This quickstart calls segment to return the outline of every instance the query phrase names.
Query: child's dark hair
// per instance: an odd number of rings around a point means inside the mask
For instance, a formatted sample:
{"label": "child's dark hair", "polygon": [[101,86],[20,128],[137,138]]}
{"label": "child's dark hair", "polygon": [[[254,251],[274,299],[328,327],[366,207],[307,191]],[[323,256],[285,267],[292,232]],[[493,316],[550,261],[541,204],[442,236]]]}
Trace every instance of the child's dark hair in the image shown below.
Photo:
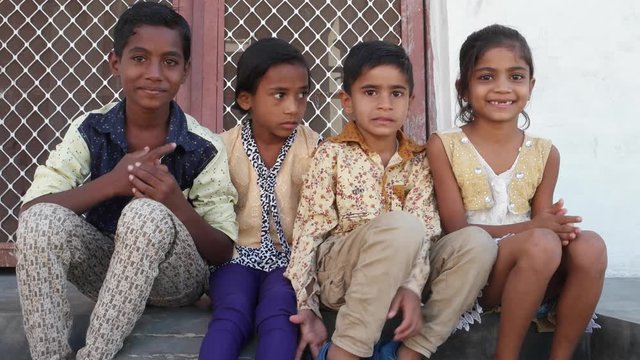
{"label": "child's dark hair", "polygon": [[406,52],[401,46],[382,41],[368,41],[357,44],[350,49],[343,63],[343,73],[342,75],[343,89],[347,94],[351,95],[351,88],[353,84],[361,75],[365,71],[381,65],[389,65],[397,67],[406,77],[409,87],[409,95],[413,94],[414,83],[411,62]]}
{"label": "child's dark hair", "polygon": [[114,52],[116,56],[120,58],[128,40],[134,34],[137,27],[144,25],[157,26],[161,26],[176,30],[181,34],[183,55],[186,64],[190,59],[191,45],[191,31],[189,25],[185,19],[179,14],[171,6],[156,2],[136,2],[119,17],[114,29]]}
{"label": "child's dark hair", "polygon": [[[494,24],[477,31],[469,35],[461,47],[459,58],[460,72],[458,81],[456,83],[457,97],[457,101],[460,107],[460,111],[457,118],[464,123],[468,123],[473,121],[473,111],[470,103],[464,100],[469,90],[469,81],[471,77],[478,59],[488,51],[495,48],[507,48],[519,53],[520,57],[526,62],[530,70],[530,78],[533,78],[534,72],[534,67],[530,48],[525,38],[516,30],[502,25]],[[523,109],[522,114],[526,121],[522,127],[526,129],[529,125],[530,119],[527,113]]]}
{"label": "child's dark hair", "polygon": [[235,92],[235,100],[232,107],[243,114],[249,113],[240,107],[237,100],[241,92],[246,92],[254,95],[262,78],[272,66],[282,64],[300,65],[307,70],[309,87],[311,86],[310,69],[303,55],[294,47],[286,41],[276,38],[265,38],[257,41],[250,45],[243,53],[238,61]]}

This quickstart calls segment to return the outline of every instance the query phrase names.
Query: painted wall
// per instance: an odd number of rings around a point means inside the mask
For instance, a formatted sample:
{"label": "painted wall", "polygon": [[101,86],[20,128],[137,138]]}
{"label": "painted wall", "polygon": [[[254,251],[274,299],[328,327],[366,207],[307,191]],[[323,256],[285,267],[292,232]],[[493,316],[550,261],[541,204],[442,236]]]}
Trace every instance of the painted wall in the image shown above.
{"label": "painted wall", "polygon": [[432,0],[430,4],[436,89],[437,121],[439,129],[452,127],[456,110],[453,84],[458,74],[458,54],[461,44],[470,33],[487,25],[498,23],[514,27],[524,35],[532,49],[537,82],[527,111],[531,117],[530,133],[553,139],[562,156],[560,174],[555,198],[563,198],[570,213],[584,217],[582,228],[595,230],[601,234],[608,245],[609,261],[607,276],[640,277],[640,24],[640,2],[624,0],[599,1],[595,0],[542,1],[520,0]]}

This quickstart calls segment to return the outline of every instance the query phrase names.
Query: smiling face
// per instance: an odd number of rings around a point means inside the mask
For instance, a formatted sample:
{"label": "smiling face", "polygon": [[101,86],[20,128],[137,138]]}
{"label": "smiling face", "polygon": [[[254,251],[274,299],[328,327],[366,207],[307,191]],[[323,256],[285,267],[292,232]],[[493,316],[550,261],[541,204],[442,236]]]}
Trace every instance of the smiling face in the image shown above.
{"label": "smiling face", "polygon": [[343,91],[341,99],[344,111],[354,122],[369,145],[375,142],[395,139],[397,131],[401,129],[407,117],[408,111],[412,98],[409,91],[409,85],[406,75],[395,66],[391,65],[381,65],[364,70],[351,86],[350,95]]}
{"label": "smiling face", "polygon": [[307,103],[307,96],[309,91],[308,74],[307,68],[300,64],[279,63],[270,67],[259,81],[254,94],[244,91],[239,94],[237,100],[239,106],[250,113],[255,138],[270,138],[285,140],[300,123],[305,112]]}
{"label": "smiling face", "polygon": [[161,111],[168,112],[170,102],[176,95],[180,87],[184,83],[189,67],[189,63],[185,61],[183,54],[183,46],[180,34],[177,30],[161,26],[142,25],[134,29],[135,33],[128,38],[120,58],[112,52],[109,56],[110,67],[114,75],[120,78],[124,95],[126,99],[127,114],[137,114]]}
{"label": "smiling face", "polygon": [[526,105],[536,81],[530,76],[530,68],[515,49],[504,47],[497,47],[487,51],[479,57],[470,75],[468,91],[463,95],[470,104],[473,110],[473,121],[488,121],[513,122],[517,125],[518,117]]}

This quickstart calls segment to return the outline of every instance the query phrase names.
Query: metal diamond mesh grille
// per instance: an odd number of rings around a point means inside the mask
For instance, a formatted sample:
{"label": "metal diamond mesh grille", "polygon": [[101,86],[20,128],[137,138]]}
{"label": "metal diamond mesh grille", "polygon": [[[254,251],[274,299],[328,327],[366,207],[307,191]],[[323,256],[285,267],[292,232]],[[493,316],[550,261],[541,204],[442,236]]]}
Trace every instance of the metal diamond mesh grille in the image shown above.
{"label": "metal diamond mesh grille", "polygon": [[278,37],[288,41],[303,52],[311,68],[313,84],[305,117],[305,123],[325,136],[340,132],[342,125],[342,118],[339,101],[336,96],[340,86],[341,63],[349,48],[361,41],[379,39],[399,44],[401,31],[400,2],[396,0],[299,0],[283,1],[269,0],[257,1],[227,0],[225,3],[224,128],[228,129],[236,125],[242,118],[240,114],[230,109],[235,96],[233,90],[237,62],[243,50],[257,39],[268,37]]}
{"label": "metal diamond mesh grille", "polygon": [[82,113],[96,108],[117,98],[119,86],[111,76],[105,59],[112,46],[111,29],[118,17],[133,1],[77,1],[1,0],[0,5],[0,241],[11,241],[17,226],[17,217],[21,196],[29,186],[37,164],[44,162],[52,149],[61,139],[71,120]]}
{"label": "metal diamond mesh grille", "polygon": [[[37,164],[43,163],[52,149],[61,139],[71,120],[81,114],[118,98],[119,85],[111,76],[105,59],[112,46],[111,29],[118,17],[134,0],[103,1],[97,0],[78,1],[62,0],[0,0],[0,241],[12,241],[17,225],[17,217],[21,196],[29,186]],[[243,49],[256,39],[274,36],[287,40],[302,51],[311,67],[313,83],[304,122],[327,137],[341,130],[342,120],[337,93],[340,83],[341,62],[348,49],[359,41],[377,39],[400,43],[400,6],[398,0],[295,0],[287,1],[227,0],[225,4],[224,111],[224,129],[232,128],[241,120],[240,115],[231,110],[236,63]]]}

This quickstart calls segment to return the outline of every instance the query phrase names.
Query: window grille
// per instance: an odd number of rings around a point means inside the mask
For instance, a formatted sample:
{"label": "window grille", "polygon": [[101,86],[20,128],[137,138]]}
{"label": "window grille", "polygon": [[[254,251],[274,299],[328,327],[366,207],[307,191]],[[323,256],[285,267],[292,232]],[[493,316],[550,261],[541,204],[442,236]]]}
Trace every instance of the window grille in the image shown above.
{"label": "window grille", "polygon": [[[71,120],[81,114],[118,98],[119,85],[110,73],[105,57],[112,48],[111,30],[118,17],[134,0],[103,1],[97,0],[78,1],[62,0],[0,0],[0,241],[13,241],[21,197],[30,185],[36,166],[44,162],[55,145],[59,143]],[[360,41],[378,39],[400,43],[401,21],[399,0],[226,0],[225,4],[224,67],[224,128],[229,129],[241,121],[240,115],[231,110],[236,63],[242,50],[257,39],[274,36],[287,40],[303,52],[311,68],[313,83],[304,122],[325,136],[340,132],[342,125],[342,116],[337,95],[340,84],[341,63],[348,49]]]}
{"label": "window grille", "polygon": [[134,1],[101,1],[97,0],[81,1],[1,0],[0,5],[0,241],[13,241],[13,235],[17,227],[17,218],[21,197],[30,185],[36,166],[44,162],[50,152],[60,141],[71,121],[82,113],[95,109],[118,98],[119,85],[111,75],[105,58],[112,47],[111,31],[119,15]]}

